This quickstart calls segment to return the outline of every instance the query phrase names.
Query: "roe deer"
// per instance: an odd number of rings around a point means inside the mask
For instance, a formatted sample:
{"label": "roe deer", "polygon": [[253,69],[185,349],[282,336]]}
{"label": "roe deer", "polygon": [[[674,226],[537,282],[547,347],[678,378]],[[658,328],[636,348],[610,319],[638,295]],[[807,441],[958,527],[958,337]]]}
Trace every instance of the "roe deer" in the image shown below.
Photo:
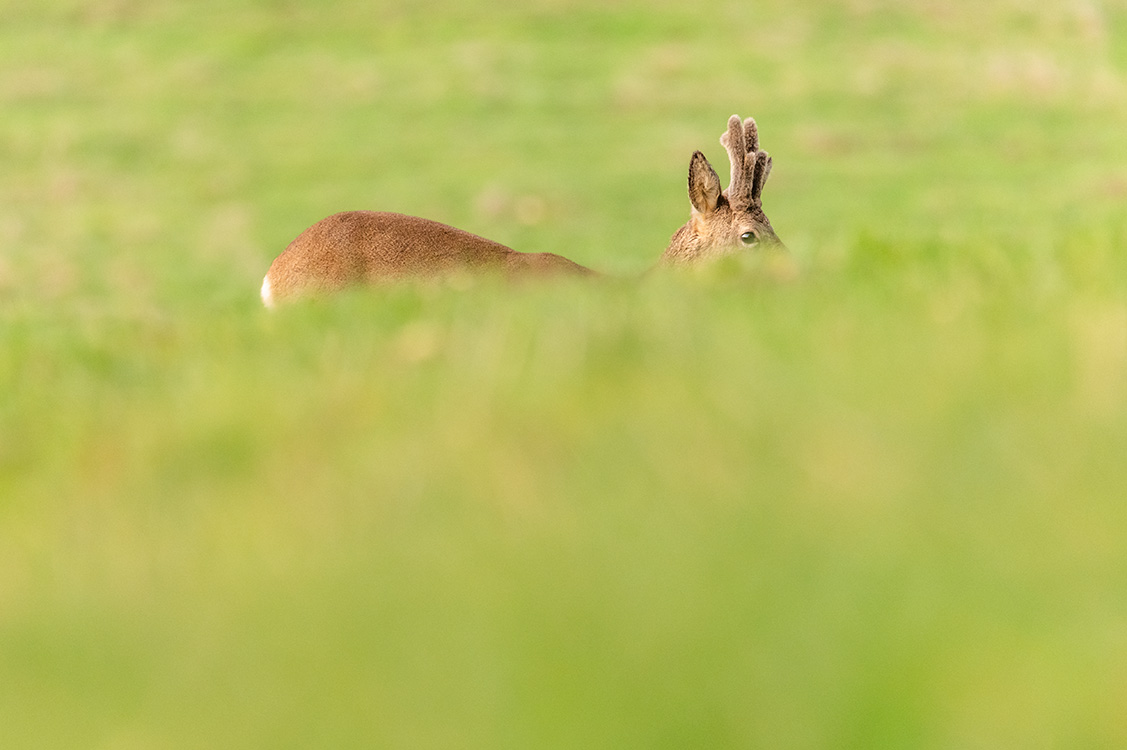
{"label": "roe deer", "polygon": [[[266,306],[306,291],[331,291],[355,284],[410,277],[433,276],[464,270],[490,270],[513,276],[546,274],[595,275],[592,270],[552,253],[523,253],[471,233],[427,219],[389,212],[353,211],[333,214],[306,229],[274,260],[263,281],[261,296]],[[703,153],[697,150],[691,158],[687,182],[692,214],[688,222],[675,232],[658,265],[685,265],[760,245],[782,245],[762,208],[762,192],[773,162],[768,154],[760,149],[755,120],[732,115],[720,140],[728,153],[731,165],[731,183],[725,193],[719,178]]]}

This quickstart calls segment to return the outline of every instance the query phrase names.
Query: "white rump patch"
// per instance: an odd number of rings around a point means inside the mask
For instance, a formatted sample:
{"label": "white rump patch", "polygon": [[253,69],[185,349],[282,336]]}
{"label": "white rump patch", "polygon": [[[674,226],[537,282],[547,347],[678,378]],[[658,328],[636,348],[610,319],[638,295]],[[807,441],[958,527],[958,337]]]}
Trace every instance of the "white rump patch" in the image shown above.
{"label": "white rump patch", "polygon": [[271,285],[268,276],[265,276],[263,282],[261,289],[261,298],[266,308],[274,308],[274,301],[271,289]]}

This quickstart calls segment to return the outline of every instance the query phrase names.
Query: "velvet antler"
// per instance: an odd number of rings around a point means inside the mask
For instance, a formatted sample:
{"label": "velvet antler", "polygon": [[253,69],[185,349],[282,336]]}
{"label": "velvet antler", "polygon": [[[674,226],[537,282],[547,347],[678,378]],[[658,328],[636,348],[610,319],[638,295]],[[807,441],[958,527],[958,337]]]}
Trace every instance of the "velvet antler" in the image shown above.
{"label": "velvet antler", "polygon": [[763,187],[771,168],[771,158],[767,153],[759,149],[759,142],[757,126],[753,118],[741,121],[738,115],[734,115],[729,119],[727,131],[721,136],[720,142],[727,150],[731,164],[731,181],[728,192],[728,199],[734,211],[745,211],[754,206],[761,206],[761,196]]}

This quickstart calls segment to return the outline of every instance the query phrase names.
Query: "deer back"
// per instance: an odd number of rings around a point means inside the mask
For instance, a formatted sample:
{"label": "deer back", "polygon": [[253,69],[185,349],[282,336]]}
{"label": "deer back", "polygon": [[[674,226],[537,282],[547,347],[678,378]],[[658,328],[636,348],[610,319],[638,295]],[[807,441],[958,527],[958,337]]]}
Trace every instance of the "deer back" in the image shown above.
{"label": "deer back", "polygon": [[309,291],[331,291],[349,286],[410,277],[443,275],[459,271],[493,271],[508,275],[564,273],[581,275],[593,273],[574,262],[550,253],[519,253],[502,244],[451,226],[423,218],[390,212],[352,211],[331,215],[305,230],[273,261],[263,282],[262,296],[266,304]]}

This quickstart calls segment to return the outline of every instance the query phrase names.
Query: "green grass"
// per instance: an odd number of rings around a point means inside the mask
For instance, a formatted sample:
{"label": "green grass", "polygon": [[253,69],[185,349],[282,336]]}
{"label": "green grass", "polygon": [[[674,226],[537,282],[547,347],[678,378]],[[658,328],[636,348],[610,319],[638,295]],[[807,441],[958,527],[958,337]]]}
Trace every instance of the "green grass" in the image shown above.
{"label": "green grass", "polygon": [[[0,748],[92,748],[1113,748],[1127,746],[1127,280],[1127,4],[1063,2],[734,2],[706,8],[672,2],[357,3],[0,1],[0,696]],[[626,278],[648,269],[688,213],[683,174],[697,147],[727,172],[718,137],[731,113],[756,116],[775,163],[765,208],[793,255],[789,267],[751,258],[692,274],[586,284],[425,283],[351,293],[266,313],[256,297],[267,264],[303,228],[337,209],[374,208],[426,215],[528,250],[556,252]]]}

